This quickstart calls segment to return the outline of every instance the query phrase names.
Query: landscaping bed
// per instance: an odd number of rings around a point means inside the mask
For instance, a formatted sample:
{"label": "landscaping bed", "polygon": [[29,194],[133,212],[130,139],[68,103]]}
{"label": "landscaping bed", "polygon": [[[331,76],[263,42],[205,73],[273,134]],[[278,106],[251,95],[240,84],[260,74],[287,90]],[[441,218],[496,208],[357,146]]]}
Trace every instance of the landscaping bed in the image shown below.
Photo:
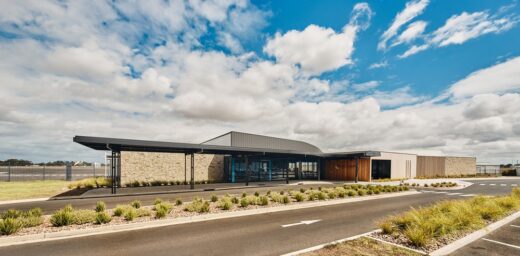
{"label": "landscaping bed", "polygon": [[429,207],[414,209],[401,214],[389,217],[379,222],[379,226],[382,232],[372,234],[373,237],[419,250],[427,252],[432,252],[444,246],[492,223],[520,210],[520,188],[515,188],[509,196],[488,197],[482,196],[478,196],[470,199],[460,200],[453,200],[438,202]]}
{"label": "landscaping bed", "polygon": [[331,256],[335,255],[354,256],[374,256],[389,255],[412,256],[417,256],[422,255],[416,252],[388,244],[384,243],[366,237],[362,237],[357,239],[335,244],[329,245],[319,250],[318,250],[304,254],[302,255],[309,256]]}
{"label": "landscaping bed", "polygon": [[99,202],[90,210],[78,210],[69,205],[57,211],[51,215],[42,215],[42,210],[37,208],[29,211],[20,211],[12,209],[0,214],[0,235],[24,235],[90,228],[99,226],[116,225],[126,223],[152,221],[156,219],[188,217],[197,215],[233,211],[238,211],[258,208],[275,207],[284,205],[324,200],[334,200],[340,198],[357,197],[410,190],[405,186],[344,185],[332,188],[305,189],[276,192],[271,192],[261,195],[257,192],[253,194],[227,195],[220,197],[213,195],[210,200],[197,198],[190,202],[182,202],[179,198],[173,202],[156,199],[153,206],[142,206],[140,201],[134,201],[128,204],[120,205],[112,209],[106,209],[104,202]]}

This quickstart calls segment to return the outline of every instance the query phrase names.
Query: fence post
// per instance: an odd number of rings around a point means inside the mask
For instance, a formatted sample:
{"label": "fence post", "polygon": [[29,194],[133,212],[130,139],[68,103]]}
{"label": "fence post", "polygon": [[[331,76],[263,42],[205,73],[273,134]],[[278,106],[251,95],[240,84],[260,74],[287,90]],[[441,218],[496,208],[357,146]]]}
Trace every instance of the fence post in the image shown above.
{"label": "fence post", "polygon": [[6,181],[10,182],[11,180],[11,165],[9,161],[8,168],[8,180]]}
{"label": "fence post", "polygon": [[71,163],[67,163],[66,166],[66,181],[71,181],[72,179],[72,167]]}
{"label": "fence post", "polygon": [[46,178],[46,169],[44,164],[43,166],[43,178],[44,182]]}

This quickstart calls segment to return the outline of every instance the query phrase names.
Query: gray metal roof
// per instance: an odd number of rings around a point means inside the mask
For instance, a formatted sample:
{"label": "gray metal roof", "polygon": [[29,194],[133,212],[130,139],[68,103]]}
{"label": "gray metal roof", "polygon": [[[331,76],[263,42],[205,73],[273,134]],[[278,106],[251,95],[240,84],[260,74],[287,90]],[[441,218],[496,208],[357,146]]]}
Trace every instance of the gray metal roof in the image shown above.
{"label": "gray metal roof", "polygon": [[375,151],[362,151],[334,153],[310,152],[302,150],[297,150],[273,148],[259,148],[221,145],[213,145],[204,143],[198,144],[171,142],[140,140],[100,137],[84,136],[75,136],[72,141],[96,150],[138,151],[143,152],[157,152],[180,153],[198,153],[240,155],[260,155],[283,156],[314,157],[337,158],[362,157],[380,156],[379,152]]}
{"label": "gray metal roof", "polygon": [[302,152],[322,153],[322,151],[317,147],[313,145],[306,142],[268,136],[247,133],[232,131],[225,134],[221,135],[200,144],[209,145],[216,145],[236,147],[251,148],[264,148],[295,151]]}

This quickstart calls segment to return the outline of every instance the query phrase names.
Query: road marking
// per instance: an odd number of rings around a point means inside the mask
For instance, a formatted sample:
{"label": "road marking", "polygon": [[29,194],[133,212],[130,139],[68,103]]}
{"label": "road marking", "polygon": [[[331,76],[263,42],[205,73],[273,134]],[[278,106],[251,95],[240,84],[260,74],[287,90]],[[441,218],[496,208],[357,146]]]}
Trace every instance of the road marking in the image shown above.
{"label": "road marking", "polygon": [[510,226],[518,228],[520,228],[520,226],[514,225],[510,225]]}
{"label": "road marking", "polygon": [[280,226],[284,228],[288,227],[300,225],[308,225],[321,221],[321,219],[317,219],[319,220],[307,220],[301,221],[297,223],[295,223],[282,225]]}
{"label": "road marking", "polygon": [[497,184],[488,184],[491,186],[495,186]]}
{"label": "road marking", "polygon": [[481,239],[483,240],[494,243],[502,245],[511,247],[513,248],[520,249],[520,246],[513,245],[497,241],[489,239],[483,238]]}
{"label": "road marking", "polygon": [[517,184],[511,184],[511,186],[517,186]]}
{"label": "road marking", "polygon": [[450,196],[456,195],[460,195],[463,193],[450,193],[446,195]]}
{"label": "road marking", "polygon": [[476,196],[476,194],[464,194],[462,195],[459,196],[467,197]]}
{"label": "road marking", "polygon": [[487,185],[482,183],[478,185],[484,186],[482,185]]}
{"label": "road marking", "polygon": [[506,186],[508,184],[500,184],[500,186]]}

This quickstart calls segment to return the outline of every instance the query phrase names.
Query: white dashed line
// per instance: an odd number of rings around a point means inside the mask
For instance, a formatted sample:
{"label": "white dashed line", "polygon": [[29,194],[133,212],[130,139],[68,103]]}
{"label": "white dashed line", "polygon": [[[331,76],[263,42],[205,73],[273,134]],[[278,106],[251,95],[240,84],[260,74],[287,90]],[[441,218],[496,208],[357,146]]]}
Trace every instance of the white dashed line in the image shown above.
{"label": "white dashed line", "polygon": [[497,184],[488,184],[491,186],[495,186]]}
{"label": "white dashed line", "polygon": [[511,227],[520,228],[520,226],[514,225],[510,225]]}
{"label": "white dashed line", "polygon": [[467,197],[476,196],[476,194],[464,194],[462,195],[459,196]]}
{"label": "white dashed line", "polygon": [[507,186],[507,184],[500,184],[500,186]]}
{"label": "white dashed line", "polygon": [[483,240],[494,243],[502,245],[511,247],[513,248],[520,249],[520,246],[513,245],[497,241],[489,239],[483,238],[481,239]]}
{"label": "white dashed line", "polygon": [[515,187],[519,185],[515,184],[511,184],[511,186],[515,186]]}
{"label": "white dashed line", "polygon": [[482,186],[487,185],[485,184],[478,184]]}

